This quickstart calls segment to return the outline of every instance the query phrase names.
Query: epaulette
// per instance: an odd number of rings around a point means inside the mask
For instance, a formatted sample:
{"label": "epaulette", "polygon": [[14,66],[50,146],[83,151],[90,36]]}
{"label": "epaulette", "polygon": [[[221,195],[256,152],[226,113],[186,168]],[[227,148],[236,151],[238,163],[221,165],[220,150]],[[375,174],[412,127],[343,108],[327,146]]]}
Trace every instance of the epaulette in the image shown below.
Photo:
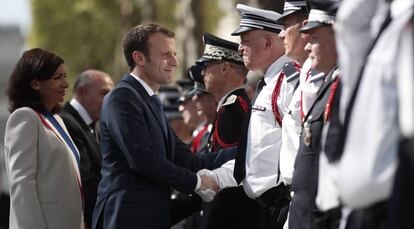
{"label": "epaulette", "polygon": [[312,69],[311,74],[309,82],[313,83],[324,79],[325,78],[325,74],[322,72],[317,72],[317,73],[313,70]]}
{"label": "epaulette", "polygon": [[230,95],[223,104],[222,106],[230,105],[231,104],[235,103],[235,102],[237,99],[237,95],[233,95],[235,94],[231,95]]}
{"label": "epaulette", "polygon": [[285,75],[285,77],[288,83],[294,80],[299,77],[300,73],[295,67],[294,63],[292,62],[288,62],[283,66],[283,70]]}
{"label": "epaulette", "polygon": [[340,71],[338,67],[335,71],[334,69],[334,72],[332,74],[332,79],[334,80],[339,77],[340,77]]}

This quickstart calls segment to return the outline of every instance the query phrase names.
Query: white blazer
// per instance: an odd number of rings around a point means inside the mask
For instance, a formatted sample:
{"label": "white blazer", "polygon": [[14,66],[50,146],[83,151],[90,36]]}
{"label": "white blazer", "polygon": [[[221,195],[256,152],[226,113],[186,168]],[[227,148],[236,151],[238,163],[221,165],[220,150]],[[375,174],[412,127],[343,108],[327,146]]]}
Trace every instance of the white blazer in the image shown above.
{"label": "white blazer", "polygon": [[[74,162],[72,153],[68,147],[60,140],[52,130],[44,125],[39,116],[33,109],[25,107],[14,111],[9,118],[6,125],[5,136],[5,151],[6,167],[10,185],[10,196],[11,200],[10,215],[10,228],[15,229],[35,228],[64,229],[83,229],[82,202],[82,198],[77,177],[79,173],[77,166]],[[66,132],[67,131],[60,117],[56,115],[54,116]]]}

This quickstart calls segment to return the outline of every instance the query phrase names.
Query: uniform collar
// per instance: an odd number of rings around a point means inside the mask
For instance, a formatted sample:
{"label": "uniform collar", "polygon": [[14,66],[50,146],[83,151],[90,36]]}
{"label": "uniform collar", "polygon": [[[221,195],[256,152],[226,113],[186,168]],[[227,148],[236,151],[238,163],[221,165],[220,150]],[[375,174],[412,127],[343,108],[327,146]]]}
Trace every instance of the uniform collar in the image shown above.
{"label": "uniform collar", "polygon": [[269,83],[270,80],[276,76],[278,72],[280,72],[285,63],[291,61],[286,55],[284,55],[280,57],[274,62],[269,66],[265,73],[264,78],[266,84]]}

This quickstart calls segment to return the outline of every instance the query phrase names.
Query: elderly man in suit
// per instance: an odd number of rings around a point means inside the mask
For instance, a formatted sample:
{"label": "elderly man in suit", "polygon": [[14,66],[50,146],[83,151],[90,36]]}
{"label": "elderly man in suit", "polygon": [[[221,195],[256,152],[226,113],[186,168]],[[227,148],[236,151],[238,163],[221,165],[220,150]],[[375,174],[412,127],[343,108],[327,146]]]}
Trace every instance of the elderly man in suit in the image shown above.
{"label": "elderly man in suit", "polygon": [[91,224],[93,210],[95,205],[98,185],[101,178],[100,174],[101,164],[101,160],[98,133],[95,127],[95,123],[99,120],[103,97],[113,88],[114,84],[110,76],[101,71],[91,69],[85,71],[80,74],[75,82],[73,89],[73,97],[70,102],[66,103],[60,114],[73,140],[79,151],[81,159],[80,162],[80,172],[85,198],[84,218],[87,225]]}
{"label": "elderly man in suit", "polygon": [[97,202],[94,212],[92,228],[115,228],[166,229],[170,227],[170,191],[172,187],[183,193],[190,193],[194,191],[204,191],[208,186],[216,191],[218,187],[214,179],[206,176],[198,176],[195,172],[202,168],[211,168],[219,166],[221,160],[234,158],[234,154],[208,154],[197,157],[193,156],[187,145],[177,138],[167,121],[160,101],[156,93],[161,85],[172,83],[175,68],[178,64],[176,52],[174,33],[164,26],[157,24],[142,24],[130,29],[124,40],[124,53],[130,69],[130,73],[124,76],[118,85],[105,97],[102,110],[100,124],[101,129],[102,179],[99,185]]}

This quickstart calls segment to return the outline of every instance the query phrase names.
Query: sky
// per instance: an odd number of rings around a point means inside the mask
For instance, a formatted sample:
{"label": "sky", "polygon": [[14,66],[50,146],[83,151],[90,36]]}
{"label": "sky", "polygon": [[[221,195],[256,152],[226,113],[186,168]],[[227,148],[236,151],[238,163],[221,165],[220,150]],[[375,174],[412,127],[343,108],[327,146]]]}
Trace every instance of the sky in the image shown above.
{"label": "sky", "polygon": [[0,0],[0,25],[18,25],[23,33],[28,34],[31,23],[31,19],[30,0]]}

